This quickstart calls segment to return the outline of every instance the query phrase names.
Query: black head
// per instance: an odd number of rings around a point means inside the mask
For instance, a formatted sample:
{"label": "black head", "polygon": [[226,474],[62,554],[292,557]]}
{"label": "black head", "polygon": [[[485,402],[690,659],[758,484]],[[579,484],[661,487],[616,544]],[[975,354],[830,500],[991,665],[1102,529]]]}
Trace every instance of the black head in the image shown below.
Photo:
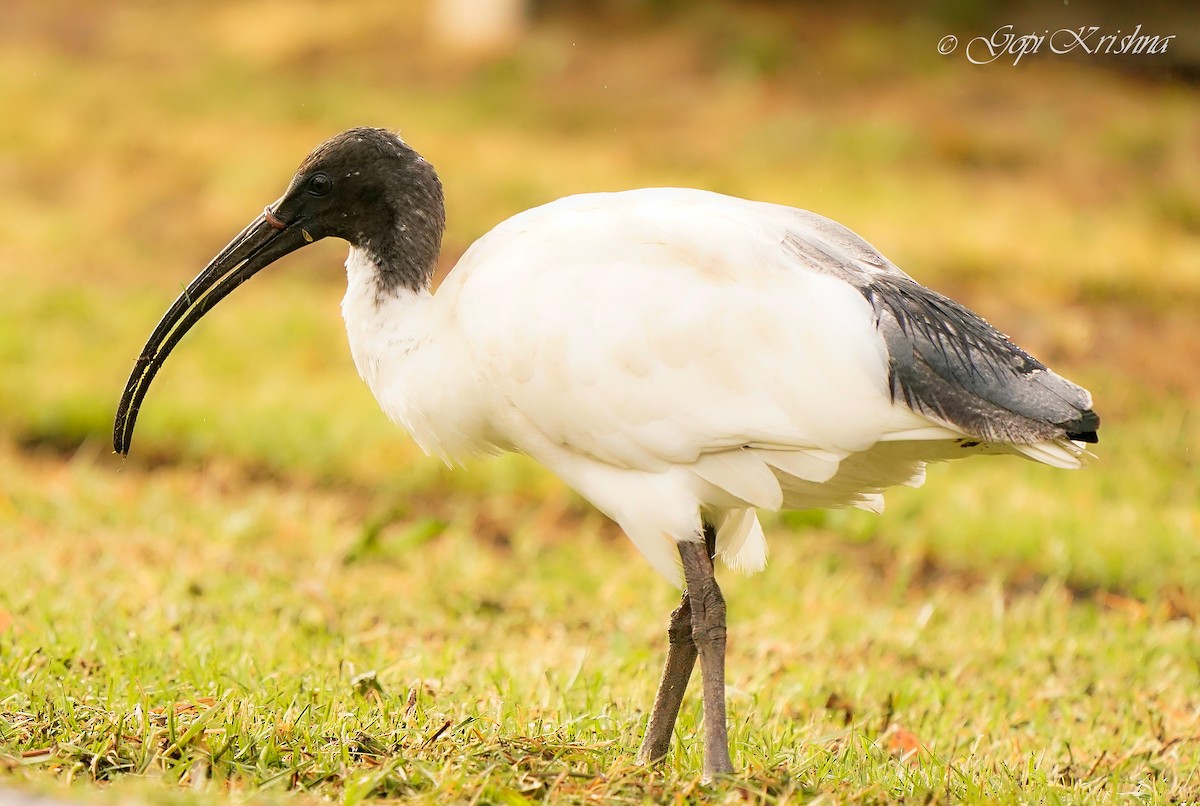
{"label": "black head", "polygon": [[381,270],[381,283],[386,286],[404,285],[415,288],[427,284],[439,252],[445,217],[442,187],[433,167],[393,132],[375,128],[357,128],[343,132],[314,149],[302,163],[283,196],[270,211],[280,224],[301,226],[314,240],[326,237],[338,237],[373,254]]}
{"label": "black head", "polygon": [[439,252],[445,217],[442,188],[433,167],[395,134],[381,129],[359,128],[346,131],[315,148],[301,165],[282,197],[271,205],[222,250],[173,303],[148,340],[127,383],[115,418],[114,447],[118,453],[127,454],[140,404],[159,368],[180,339],[204,314],[246,280],[281,257],[321,238],[338,237],[371,254],[379,270],[378,282],[381,296],[402,288],[417,290],[428,287]]}

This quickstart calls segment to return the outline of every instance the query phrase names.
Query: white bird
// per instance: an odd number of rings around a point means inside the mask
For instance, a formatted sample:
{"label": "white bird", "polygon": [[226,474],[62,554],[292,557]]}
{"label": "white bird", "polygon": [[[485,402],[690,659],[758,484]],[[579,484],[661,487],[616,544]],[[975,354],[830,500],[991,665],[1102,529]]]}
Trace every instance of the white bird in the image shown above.
{"label": "white bird", "polygon": [[680,607],[671,614],[667,660],[639,758],[650,763],[665,757],[686,685],[699,655],[703,684],[705,777],[730,773],[724,698],[725,604],[712,572],[716,559],[748,573],[764,568],[768,547],[755,511],[852,506],[879,512],[885,487],[923,483],[925,463],[985,453],[1012,453],[1061,468],[1078,468],[1099,425],[1088,392],[1047,369],[970,310],[920,285],[849,229],[811,212],[694,190],[651,189],[573,196],[515,215],[475,242],[435,292],[430,288],[444,228],[443,194],[434,168],[394,133],[359,127],[335,136],[307,156],[285,192],[224,249],[176,300],[152,334],[129,379],[115,422],[114,450],[127,455],[139,406],[161,364],[188,329],[243,281],[287,253],[326,236],[349,241],[348,288],[342,307],[354,363],[388,417],[409,432],[426,452],[448,460],[503,451],[521,452],[540,462],[617,523],[656,570],[685,589]]}

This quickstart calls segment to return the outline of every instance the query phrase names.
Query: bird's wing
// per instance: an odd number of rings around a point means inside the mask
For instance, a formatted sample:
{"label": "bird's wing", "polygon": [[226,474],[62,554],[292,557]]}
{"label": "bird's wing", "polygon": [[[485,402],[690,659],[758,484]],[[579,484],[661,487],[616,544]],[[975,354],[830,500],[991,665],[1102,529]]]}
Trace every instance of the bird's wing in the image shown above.
{"label": "bird's wing", "polygon": [[1053,372],[976,314],[956,302],[917,283],[900,271],[877,270],[872,265],[827,248],[825,242],[795,231],[786,237],[785,246],[804,267],[843,278],[871,303],[878,331],[886,342],[889,358],[889,384],[893,398],[904,402],[911,410],[986,441],[1023,445],[1066,438],[1095,443],[1099,419],[1092,410],[1090,393]]}
{"label": "bird's wing", "polygon": [[719,487],[754,483],[751,468],[718,454],[742,447],[781,451],[763,462],[798,477],[822,482],[842,458],[882,440],[963,436],[1014,445],[1035,459],[1077,467],[1077,450],[1046,458],[1037,447],[1093,438],[1097,420],[1086,391],[1051,372],[970,310],[919,285],[856,234],[832,221],[804,211],[695,191],[660,189],[568,198],[514,217],[483,238],[456,269],[461,319],[480,371],[521,418],[553,443],[618,466],[648,469],[703,461],[696,471]]}
{"label": "bird's wing", "polygon": [[[713,455],[747,446],[780,452],[774,466],[810,478],[832,475],[840,458],[880,440],[892,409],[885,344],[876,329],[871,302],[840,276],[805,269],[784,245],[789,228],[780,223],[776,208],[713,195],[680,190],[570,198],[511,219],[476,244],[447,280],[479,372],[523,422],[557,445],[616,466],[648,470],[701,462],[697,472],[718,486],[754,484],[744,468]],[[890,266],[870,249],[880,272]]]}

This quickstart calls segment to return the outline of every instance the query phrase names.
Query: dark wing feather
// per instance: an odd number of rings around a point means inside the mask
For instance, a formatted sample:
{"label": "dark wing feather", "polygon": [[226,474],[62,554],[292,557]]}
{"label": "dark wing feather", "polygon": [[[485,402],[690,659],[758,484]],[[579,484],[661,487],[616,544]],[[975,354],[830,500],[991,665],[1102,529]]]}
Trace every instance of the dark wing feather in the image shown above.
{"label": "dark wing feather", "polygon": [[1021,444],[1064,437],[1096,443],[1099,418],[1091,409],[1091,397],[1084,389],[1057,375],[969,309],[906,278],[876,276],[861,290],[871,303],[889,352],[892,394],[918,412],[947,422],[980,439]]}
{"label": "dark wing feather", "polygon": [[1022,444],[1064,438],[1096,443],[1099,418],[1092,410],[1089,392],[1054,373],[969,309],[918,284],[846,227],[810,213],[802,213],[803,230],[789,233],[784,247],[811,269],[839,277],[860,291],[874,308],[877,325],[889,351],[891,395],[917,412],[949,424],[983,441]]}

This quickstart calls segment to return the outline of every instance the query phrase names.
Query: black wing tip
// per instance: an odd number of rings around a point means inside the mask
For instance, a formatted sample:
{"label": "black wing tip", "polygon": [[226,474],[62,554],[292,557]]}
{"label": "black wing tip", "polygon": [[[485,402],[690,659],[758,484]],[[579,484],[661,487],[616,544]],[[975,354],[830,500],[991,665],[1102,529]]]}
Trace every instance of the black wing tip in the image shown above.
{"label": "black wing tip", "polygon": [[1076,420],[1062,424],[1066,431],[1067,439],[1093,444],[1098,443],[1098,431],[1100,424],[1100,418],[1093,410],[1087,410]]}

